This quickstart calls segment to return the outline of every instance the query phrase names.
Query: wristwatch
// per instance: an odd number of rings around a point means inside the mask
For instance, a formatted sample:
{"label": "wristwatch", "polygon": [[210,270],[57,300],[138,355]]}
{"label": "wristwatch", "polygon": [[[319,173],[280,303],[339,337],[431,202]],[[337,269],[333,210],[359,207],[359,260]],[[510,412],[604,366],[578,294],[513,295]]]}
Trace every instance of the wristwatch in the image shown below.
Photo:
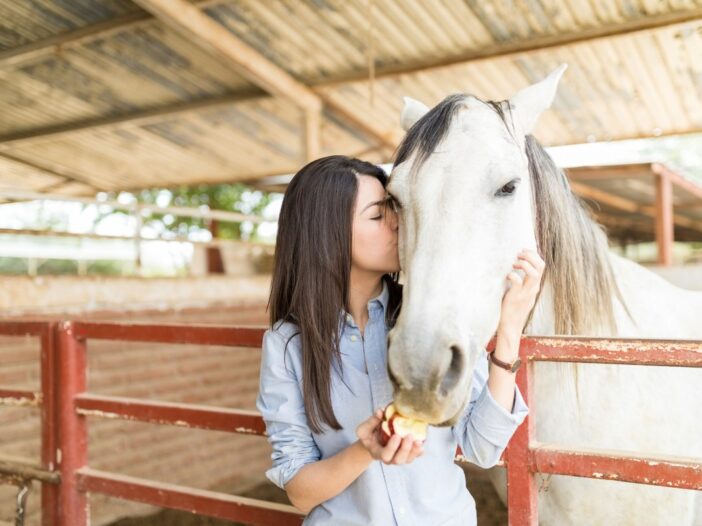
{"label": "wristwatch", "polygon": [[518,370],[521,365],[521,359],[518,357],[511,363],[504,362],[496,358],[494,354],[495,350],[494,348],[488,352],[488,358],[491,362],[500,367],[510,372],[514,373]]}

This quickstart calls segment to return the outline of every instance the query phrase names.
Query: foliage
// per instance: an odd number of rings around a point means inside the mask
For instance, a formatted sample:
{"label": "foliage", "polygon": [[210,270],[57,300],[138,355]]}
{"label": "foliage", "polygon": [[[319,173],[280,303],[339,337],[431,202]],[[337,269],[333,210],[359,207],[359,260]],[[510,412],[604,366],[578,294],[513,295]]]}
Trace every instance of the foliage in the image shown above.
{"label": "foliage", "polygon": [[[259,215],[271,201],[271,194],[254,189],[242,183],[227,184],[184,186],[167,189],[156,188],[143,190],[133,195],[139,203],[191,208],[204,207],[210,209],[237,212],[249,215]],[[183,235],[203,229],[210,228],[206,220],[194,217],[175,217],[171,214],[152,213],[144,222],[171,232]],[[224,239],[242,239],[257,240],[257,225],[249,222],[238,223],[218,222],[217,237]],[[117,199],[118,195],[108,193],[108,199]]]}

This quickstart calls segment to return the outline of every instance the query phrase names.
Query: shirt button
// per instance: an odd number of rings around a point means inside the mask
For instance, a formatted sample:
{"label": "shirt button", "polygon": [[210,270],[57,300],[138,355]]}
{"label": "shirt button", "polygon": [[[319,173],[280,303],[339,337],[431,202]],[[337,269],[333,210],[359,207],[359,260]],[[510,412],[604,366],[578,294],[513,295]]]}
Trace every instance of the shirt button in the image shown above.
{"label": "shirt button", "polygon": [[350,338],[351,341],[356,341],[357,339],[356,335],[351,335]]}

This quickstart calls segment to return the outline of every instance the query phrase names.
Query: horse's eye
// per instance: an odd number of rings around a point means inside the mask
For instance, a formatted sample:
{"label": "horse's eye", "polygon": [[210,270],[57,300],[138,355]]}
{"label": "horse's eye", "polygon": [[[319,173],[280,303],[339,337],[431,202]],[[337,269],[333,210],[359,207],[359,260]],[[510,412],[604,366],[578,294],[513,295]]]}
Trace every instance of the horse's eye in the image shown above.
{"label": "horse's eye", "polygon": [[496,193],[495,195],[499,197],[500,196],[505,196],[513,194],[517,187],[520,179],[514,179],[501,187]]}

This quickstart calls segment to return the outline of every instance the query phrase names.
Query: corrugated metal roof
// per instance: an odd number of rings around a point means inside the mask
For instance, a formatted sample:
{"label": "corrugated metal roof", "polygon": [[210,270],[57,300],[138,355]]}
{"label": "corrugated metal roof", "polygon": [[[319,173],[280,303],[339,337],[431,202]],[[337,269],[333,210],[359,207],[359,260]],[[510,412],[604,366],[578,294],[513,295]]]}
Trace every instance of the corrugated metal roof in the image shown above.
{"label": "corrugated metal roof", "polygon": [[[472,93],[486,99],[504,99],[565,61],[569,64],[552,109],[541,121],[535,135],[547,145],[702,131],[702,0],[591,0],[477,1],[365,0],[227,1],[202,0],[191,2],[273,64],[337,106],[324,111],[319,154],[344,153],[388,162],[394,145],[403,135],[398,123],[403,94],[432,105],[454,91]],[[31,2],[0,2],[0,184],[55,192],[80,193],[161,185],[242,180],[297,170],[304,161],[304,113],[293,101],[271,96],[242,75],[220,54],[204,49],[133,3],[114,0],[38,0]],[[369,83],[369,56],[374,61],[373,82]],[[378,145],[377,135],[386,136],[388,145]]]}

